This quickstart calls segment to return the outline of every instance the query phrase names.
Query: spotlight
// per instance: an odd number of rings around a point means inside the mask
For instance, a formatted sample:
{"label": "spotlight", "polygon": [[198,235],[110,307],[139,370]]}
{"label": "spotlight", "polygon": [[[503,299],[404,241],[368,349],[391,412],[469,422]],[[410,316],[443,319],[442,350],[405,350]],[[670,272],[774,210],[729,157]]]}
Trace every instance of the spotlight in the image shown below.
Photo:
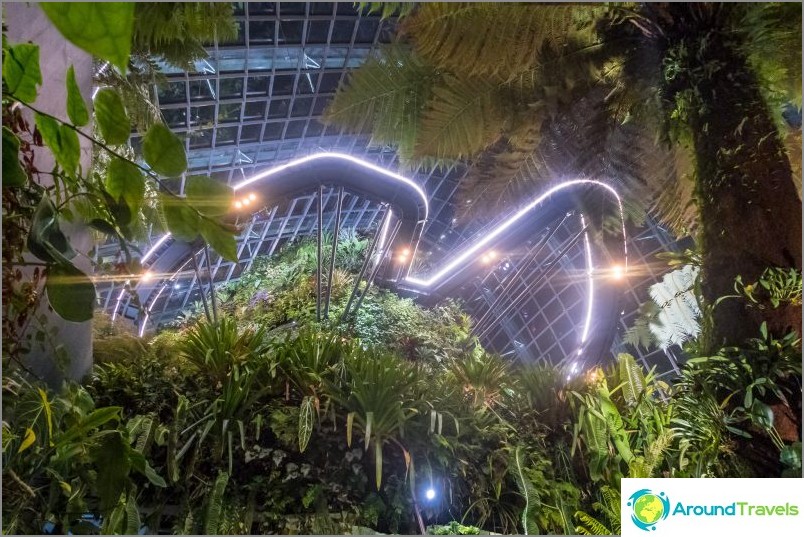
{"label": "spotlight", "polygon": [[234,204],[235,209],[241,209],[243,205],[241,201],[235,201]]}
{"label": "spotlight", "polygon": [[410,249],[408,248],[404,248],[401,253],[404,256],[408,256],[410,253]]}
{"label": "spotlight", "polygon": [[488,255],[490,260],[492,260],[496,259],[497,255],[497,253],[496,252],[492,250],[486,255]]}
{"label": "spotlight", "polygon": [[256,199],[256,195],[255,193],[251,193],[248,195],[248,199],[252,201],[255,201]]}
{"label": "spotlight", "polygon": [[250,204],[252,200],[249,198],[245,198],[242,200],[242,204],[244,205],[248,205]]}
{"label": "spotlight", "polygon": [[153,273],[149,271],[147,271],[143,273],[141,277],[141,281],[147,282],[153,279]]}
{"label": "spotlight", "polygon": [[623,267],[619,265],[615,265],[610,269],[610,273],[612,277],[616,280],[621,280],[625,277],[625,272]]}
{"label": "spotlight", "polygon": [[175,290],[179,290],[181,288],[180,284],[176,283],[173,287]]}
{"label": "spotlight", "polygon": [[431,487],[425,491],[425,498],[430,501],[431,501],[435,498],[436,494],[435,490]]}

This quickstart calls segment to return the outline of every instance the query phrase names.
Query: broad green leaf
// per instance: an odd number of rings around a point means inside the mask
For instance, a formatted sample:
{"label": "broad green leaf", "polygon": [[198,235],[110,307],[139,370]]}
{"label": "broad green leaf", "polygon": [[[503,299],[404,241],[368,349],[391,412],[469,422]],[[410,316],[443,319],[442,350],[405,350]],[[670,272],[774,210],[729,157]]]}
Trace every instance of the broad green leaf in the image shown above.
{"label": "broad green leaf", "polygon": [[299,414],[298,431],[299,450],[302,454],[307,446],[311,437],[313,426],[314,417],[313,414],[313,405],[314,396],[305,396],[302,401]]}
{"label": "broad green leaf", "polygon": [[93,411],[79,422],[68,429],[58,438],[56,444],[59,446],[63,446],[76,439],[87,436],[91,431],[112,420],[120,420],[122,407],[103,407]]}
{"label": "broad green leaf", "polygon": [[382,451],[382,442],[377,438],[375,438],[375,477],[377,490],[379,490],[381,485],[382,475],[383,454]]}
{"label": "broad green leaf", "polygon": [[19,140],[11,130],[4,126],[2,138],[2,185],[4,188],[9,187],[19,187],[24,185],[28,178],[19,161]]}
{"label": "broad green leaf", "polygon": [[104,88],[99,91],[94,99],[94,104],[95,114],[98,126],[105,141],[110,144],[115,145],[123,144],[129,139],[131,132],[131,128],[130,121],[122,101],[118,92],[110,88]]}
{"label": "broad green leaf", "polygon": [[130,448],[120,432],[114,431],[100,437],[90,450],[90,454],[97,469],[96,485],[101,505],[101,509],[105,511],[111,508],[125,490],[128,483],[128,477],[131,465],[128,455]]}
{"label": "broad green leaf", "polygon": [[55,207],[48,196],[44,196],[40,202],[34,215],[27,239],[28,250],[38,258],[46,262],[67,264],[76,254],[65,236],[59,227],[58,218]]}
{"label": "broad green leaf", "polygon": [[71,64],[67,72],[66,84],[67,92],[67,114],[73,124],[77,126],[85,126],[89,121],[89,116],[87,108],[75,78],[74,68]]}
{"label": "broad green leaf", "polygon": [[75,322],[92,320],[96,297],[94,285],[88,276],[70,264],[58,264],[49,267],[46,283],[47,296],[50,304],[58,315],[68,321]]}
{"label": "broad green leaf", "polygon": [[167,485],[165,481],[154,469],[142,453],[132,450],[129,453],[130,460],[133,468],[144,476],[153,484],[164,489]]}
{"label": "broad green leaf", "polygon": [[18,449],[18,453],[21,453],[26,450],[32,446],[36,439],[36,434],[31,428],[27,428],[23,441]]}
{"label": "broad green leaf", "polygon": [[370,441],[372,425],[374,414],[373,412],[367,412],[366,417],[366,421],[364,441],[364,448],[367,452]]}
{"label": "broad green leaf", "polygon": [[197,213],[183,200],[176,199],[165,195],[162,198],[162,207],[168,229],[176,239],[187,242],[191,242],[195,240],[199,233],[199,223],[200,219]]}
{"label": "broad green leaf", "polygon": [[157,123],[150,127],[143,140],[143,155],[146,162],[156,173],[170,177],[179,175],[187,169],[187,161],[183,142],[163,124]]}
{"label": "broad green leaf", "polygon": [[110,164],[109,164],[105,186],[107,191],[117,200],[122,198],[128,206],[131,215],[136,215],[139,211],[144,199],[145,191],[145,180],[139,168],[129,161],[114,157]]}
{"label": "broad green leaf", "polygon": [[10,93],[16,98],[25,103],[33,103],[37,97],[37,86],[43,82],[39,65],[39,46],[32,44],[16,44],[4,49],[3,79]]}
{"label": "broad green leaf", "polygon": [[46,392],[42,388],[38,388],[38,392],[40,396],[42,403],[42,407],[45,413],[46,421],[48,429],[48,436],[50,445],[54,445],[53,444],[52,438],[53,432],[52,408]]}
{"label": "broad green leaf", "polygon": [[200,212],[210,216],[221,216],[230,211],[233,198],[233,192],[232,188],[207,176],[192,176],[187,179],[187,183],[185,189],[185,194],[190,205]]}
{"label": "broad green leaf", "polygon": [[77,46],[93,55],[111,62],[123,72],[127,69],[131,47],[135,6],[133,2],[44,2],[39,4],[50,20],[62,34],[66,38]]}
{"label": "broad green leaf", "polygon": [[346,432],[347,436],[347,446],[351,448],[353,426],[355,414],[353,411],[347,414]]}
{"label": "broad green leaf", "polygon": [[228,261],[237,262],[237,247],[234,235],[219,224],[211,221],[205,218],[199,218],[199,224],[200,232],[205,241],[220,255]]}
{"label": "broad green leaf", "polygon": [[42,115],[37,113],[35,117],[36,126],[42,137],[43,142],[50,148],[57,162],[62,168],[66,172],[71,175],[75,174],[78,165],[80,160],[80,146],[76,132],[65,125],[61,124],[49,116]]}

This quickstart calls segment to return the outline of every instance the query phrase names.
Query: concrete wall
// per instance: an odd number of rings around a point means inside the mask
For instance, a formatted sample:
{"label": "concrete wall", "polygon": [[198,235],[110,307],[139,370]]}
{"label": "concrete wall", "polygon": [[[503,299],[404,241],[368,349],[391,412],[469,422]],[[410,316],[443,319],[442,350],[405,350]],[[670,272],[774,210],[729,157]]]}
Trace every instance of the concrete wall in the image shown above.
{"label": "concrete wall", "polygon": [[[34,106],[61,119],[68,120],[66,112],[66,72],[70,65],[74,65],[76,80],[89,106],[93,87],[93,58],[87,53],[66,41],[35,3],[5,3],[3,7],[8,41],[12,43],[31,42],[40,45],[40,65],[43,83],[40,87],[39,96]],[[64,351],[71,360],[65,372],[60,371],[56,364],[53,351],[47,347],[42,351],[36,344],[25,363],[54,388],[60,386],[64,376],[74,379],[80,379],[90,371],[92,364],[92,322],[75,323],[66,321],[48,310],[47,302],[42,299],[40,307],[47,317],[48,327],[53,327],[57,330],[52,340],[63,346]],[[93,246],[90,234],[84,226],[62,222],[62,227],[77,251],[86,254]],[[35,164],[39,170],[51,170],[53,165],[53,156],[46,151],[37,150]],[[90,142],[81,137],[81,168],[86,171],[90,169],[92,148]],[[90,275],[92,270],[89,259],[79,255],[74,261],[77,267]],[[43,175],[39,181],[45,185],[48,177]],[[33,123],[33,116],[27,113],[27,118]],[[90,134],[92,124],[84,128]]]}

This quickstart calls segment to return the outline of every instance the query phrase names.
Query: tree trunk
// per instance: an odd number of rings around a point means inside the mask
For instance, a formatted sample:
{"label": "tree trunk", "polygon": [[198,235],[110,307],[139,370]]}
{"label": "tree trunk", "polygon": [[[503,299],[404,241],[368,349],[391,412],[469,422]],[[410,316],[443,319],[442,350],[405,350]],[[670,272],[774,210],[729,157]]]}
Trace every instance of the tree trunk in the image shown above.
{"label": "tree trunk", "polygon": [[[737,47],[732,34],[700,27],[695,39],[685,39],[689,52],[689,64],[680,67],[688,71],[686,93],[690,95],[689,118],[697,164],[697,186],[701,223],[700,245],[703,253],[703,295],[711,305],[720,297],[735,294],[734,283],[736,277],[741,276],[744,283],[755,282],[767,267],[802,268],[802,231],[801,206],[783,144],[760,90],[756,77]],[[714,310],[714,346],[740,344],[750,337],[758,337],[760,323],[766,321],[771,332],[779,335],[793,329],[801,333],[801,307],[784,306],[777,309],[749,307],[746,300],[728,299],[719,304]]]}

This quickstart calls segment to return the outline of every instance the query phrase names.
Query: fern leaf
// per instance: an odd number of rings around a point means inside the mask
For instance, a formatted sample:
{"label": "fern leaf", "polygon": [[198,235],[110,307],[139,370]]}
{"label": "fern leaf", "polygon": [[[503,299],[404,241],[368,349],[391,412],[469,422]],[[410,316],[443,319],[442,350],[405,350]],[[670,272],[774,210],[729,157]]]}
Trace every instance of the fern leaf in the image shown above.
{"label": "fern leaf", "polygon": [[594,518],[593,516],[581,511],[577,511],[575,516],[582,525],[577,526],[575,530],[577,531],[579,535],[613,535],[614,533],[601,522]]}
{"label": "fern leaf", "polygon": [[531,482],[525,474],[524,459],[521,446],[517,446],[514,453],[514,475],[516,482],[518,488],[525,501],[525,506],[521,515],[521,521],[523,529],[525,535],[537,535],[541,533],[539,530],[538,525],[534,522],[537,516],[539,505],[539,500],[537,491]]}
{"label": "fern leaf", "polygon": [[373,145],[393,144],[398,146],[400,158],[409,162],[412,158],[421,120],[434,83],[441,77],[434,68],[422,62],[409,51],[397,46],[386,47],[379,57],[370,58],[364,65],[352,72],[346,84],[339,89],[323,115],[322,121],[327,124],[337,124],[354,133],[370,132]]}
{"label": "fern leaf", "polygon": [[410,36],[418,53],[439,67],[457,72],[464,72],[471,76],[492,76],[504,79],[509,79],[524,71],[534,68],[539,62],[538,51],[545,41],[559,45],[583,34],[588,38],[592,37],[590,33],[584,33],[590,28],[583,22],[591,20],[592,8],[566,5],[552,6],[505,3],[424,3],[414,14],[403,22],[402,29],[403,33]]}
{"label": "fern leaf", "polygon": [[229,478],[229,474],[225,472],[220,472],[213,485],[211,493],[208,501],[206,515],[204,523],[204,534],[211,535],[217,534],[221,521],[221,515],[223,507],[223,497]]}
{"label": "fern leaf", "polygon": [[641,367],[630,354],[620,353],[618,356],[618,360],[620,372],[620,379],[623,384],[623,395],[628,405],[632,406],[636,406],[645,390],[646,385],[643,371]]}
{"label": "fern leaf", "polygon": [[444,79],[443,83],[433,86],[433,94],[422,117],[419,134],[414,149],[414,157],[434,157],[438,159],[460,159],[474,154],[484,149],[498,139],[505,125],[505,116],[500,107],[501,102],[498,86],[483,80],[466,79],[449,76]]}

